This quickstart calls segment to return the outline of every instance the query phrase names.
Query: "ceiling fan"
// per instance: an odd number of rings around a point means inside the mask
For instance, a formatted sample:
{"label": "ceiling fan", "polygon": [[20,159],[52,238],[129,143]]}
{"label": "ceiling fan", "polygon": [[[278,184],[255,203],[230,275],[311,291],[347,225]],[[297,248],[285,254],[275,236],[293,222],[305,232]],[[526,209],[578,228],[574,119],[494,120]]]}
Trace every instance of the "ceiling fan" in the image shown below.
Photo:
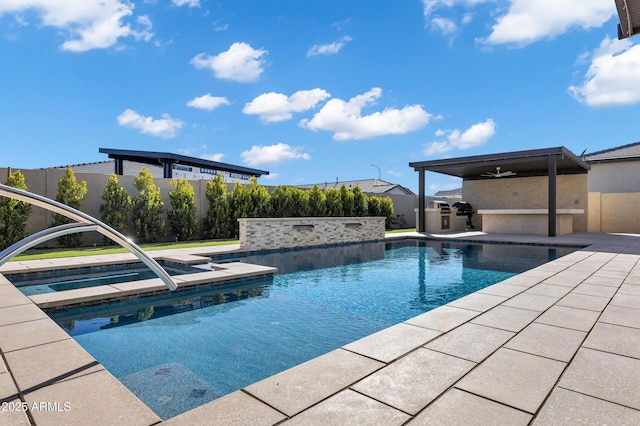
{"label": "ceiling fan", "polygon": [[498,166],[496,168],[496,172],[488,172],[481,174],[481,176],[486,177],[495,177],[495,178],[511,176],[518,174],[516,173],[511,171],[507,171],[501,172],[501,168],[502,167]]}

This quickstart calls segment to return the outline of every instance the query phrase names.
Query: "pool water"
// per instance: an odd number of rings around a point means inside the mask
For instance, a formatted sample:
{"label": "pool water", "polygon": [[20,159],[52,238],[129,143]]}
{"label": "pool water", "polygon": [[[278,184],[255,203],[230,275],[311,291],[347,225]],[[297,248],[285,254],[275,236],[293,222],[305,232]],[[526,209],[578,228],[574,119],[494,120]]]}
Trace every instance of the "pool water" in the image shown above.
{"label": "pool water", "polygon": [[241,259],[229,257],[213,261],[251,261],[281,268],[279,274],[272,278],[210,288],[51,314],[54,319],[103,365],[164,420],[351,342],[570,252],[575,249],[405,241],[398,243],[372,243],[332,248],[300,250],[249,256]]}
{"label": "pool water", "polygon": [[[24,294],[28,296],[104,285],[117,284],[126,282],[156,278],[157,276],[151,269],[141,262],[136,263],[100,266],[90,266],[65,270],[29,272],[16,274],[5,274],[6,278],[10,281]],[[177,275],[198,272],[202,272],[202,269],[178,263],[159,260],[158,263],[171,275]]]}

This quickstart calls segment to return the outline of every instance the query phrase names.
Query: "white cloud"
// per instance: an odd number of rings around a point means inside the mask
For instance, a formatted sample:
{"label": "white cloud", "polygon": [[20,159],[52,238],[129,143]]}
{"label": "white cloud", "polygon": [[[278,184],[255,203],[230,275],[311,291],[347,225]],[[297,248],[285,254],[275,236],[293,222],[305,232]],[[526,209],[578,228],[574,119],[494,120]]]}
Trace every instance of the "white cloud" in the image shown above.
{"label": "white cloud", "polygon": [[437,154],[442,154],[450,151],[454,149],[458,149],[462,150],[482,145],[488,141],[495,133],[495,123],[492,119],[488,119],[487,121],[475,124],[463,132],[457,129],[445,131],[438,130],[435,135],[439,137],[446,136],[447,141],[435,141],[427,144],[422,153],[426,156],[431,156]]}
{"label": "white cloud", "polygon": [[140,28],[136,30],[131,28],[130,24],[125,22],[125,18],[133,15],[134,4],[128,1],[109,0],[14,0],[12,1],[0,1],[0,16],[6,13],[20,14],[28,12],[34,13],[40,21],[41,26],[49,26],[62,30],[66,40],[62,43],[61,48],[68,51],[79,52],[100,48],[108,48],[117,44],[120,38],[132,37],[136,40],[150,40],[153,35],[151,31],[152,24],[148,16],[140,16],[135,19]]}
{"label": "white cloud", "polygon": [[118,116],[118,122],[121,126],[136,129],[144,134],[148,134],[162,138],[173,138],[179,129],[183,127],[183,122],[180,120],[173,119],[167,114],[162,114],[162,119],[154,119],[151,117],[146,117],[142,116],[135,111],[130,109],[128,109]]}
{"label": "white cloud", "polygon": [[269,180],[273,180],[279,178],[279,173],[275,173],[271,172],[267,175],[265,175],[261,176],[261,179]]}
{"label": "white cloud", "polygon": [[214,154],[202,154],[200,158],[211,161],[220,162],[224,156],[225,155],[221,153],[218,153]]}
{"label": "white cloud", "polygon": [[331,96],[327,91],[318,88],[308,90],[304,90],[296,92],[289,97],[283,94],[274,92],[264,93],[255,98],[250,102],[246,104],[242,111],[246,114],[253,114],[258,115],[262,121],[268,123],[288,120],[292,118],[292,113],[308,110],[315,107],[318,103]]}
{"label": "white cloud", "polygon": [[213,96],[209,93],[205,94],[205,95],[195,98],[190,101],[188,101],[186,105],[192,107],[210,111],[222,105],[229,105],[230,103],[227,98],[223,97],[217,97]]}
{"label": "white cloud", "polygon": [[292,147],[288,144],[278,143],[278,144],[267,146],[252,146],[251,150],[241,152],[244,163],[253,166],[261,165],[274,166],[281,164],[287,161],[299,159],[309,160],[311,158],[309,154],[302,152],[303,147]]}
{"label": "white cloud", "polygon": [[310,48],[307,53],[307,57],[315,56],[320,55],[332,55],[338,53],[344,46],[348,42],[353,39],[349,36],[344,36],[336,41],[332,43],[323,45],[315,45]]}
{"label": "white cloud", "polygon": [[172,0],[172,3],[178,7],[186,5],[190,8],[195,7],[200,7],[200,0]]}
{"label": "white cloud", "polygon": [[263,56],[269,53],[265,50],[261,49],[253,49],[249,44],[242,42],[237,42],[232,44],[228,50],[214,56],[201,53],[194,57],[190,62],[193,66],[199,69],[208,68],[212,70],[217,78],[231,80],[239,82],[252,82],[257,81],[264,70],[263,66],[264,62]]}
{"label": "white cloud", "polygon": [[[615,13],[614,1],[597,0],[438,0],[423,0],[423,12],[427,25],[441,29],[444,24],[448,30],[454,28],[450,25],[455,23],[455,19],[434,17],[434,10],[450,9],[462,7],[469,9],[481,4],[492,3],[496,4],[493,15],[497,17],[490,34],[480,41],[490,44],[512,44],[523,46],[544,39],[553,38],[575,27],[586,29],[603,26]],[[466,24],[472,19],[468,11],[461,18],[461,23]]]}
{"label": "white cloud", "polygon": [[364,94],[355,96],[346,102],[336,98],[329,100],[311,120],[303,119],[300,125],[314,131],[319,130],[325,130],[334,132],[333,140],[365,139],[379,136],[395,134],[405,134],[418,129],[427,124],[432,115],[427,112],[419,105],[406,106],[401,109],[387,108],[382,111],[363,116],[361,112],[362,108],[370,104],[374,104],[377,99],[381,97],[382,92],[381,88],[374,88]]}
{"label": "white cloud", "polygon": [[437,17],[432,19],[431,22],[432,28],[440,31],[444,35],[448,35],[453,33],[457,31],[457,26],[453,20],[446,18],[441,18]]}
{"label": "white cloud", "polygon": [[590,66],[585,76],[584,82],[578,86],[570,86],[568,91],[576,100],[591,106],[629,105],[640,102],[640,44],[633,45],[629,39],[619,40],[606,37],[602,42],[600,46],[593,52]]}
{"label": "white cloud", "polygon": [[402,173],[392,170],[388,170],[387,173],[392,176],[397,177],[402,176]]}
{"label": "white cloud", "polygon": [[510,0],[510,5],[507,11],[503,16],[499,17],[490,34],[485,40],[488,44],[495,44],[512,43],[520,45],[526,45],[542,39],[551,38],[564,33],[570,29],[576,27],[587,29],[601,26],[610,19],[615,12],[615,5],[613,1],[591,0]]}

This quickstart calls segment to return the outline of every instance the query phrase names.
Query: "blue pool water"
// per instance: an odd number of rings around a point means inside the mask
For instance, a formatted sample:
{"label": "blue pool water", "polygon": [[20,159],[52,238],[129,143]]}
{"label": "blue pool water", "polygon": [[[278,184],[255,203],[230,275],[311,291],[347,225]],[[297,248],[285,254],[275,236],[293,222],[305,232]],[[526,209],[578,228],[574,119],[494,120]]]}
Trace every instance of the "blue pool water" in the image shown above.
{"label": "blue pool water", "polygon": [[[100,266],[91,266],[62,270],[30,272],[4,275],[23,293],[28,296],[89,287],[122,283],[126,282],[156,278],[156,274],[140,261],[135,263]],[[171,275],[175,275],[202,272],[202,269],[178,263],[159,260],[158,263]]]}
{"label": "blue pool water", "polygon": [[239,259],[228,257],[213,259],[219,262],[243,260],[280,267],[280,273],[271,279],[250,281],[145,299],[49,314],[103,365],[161,417],[166,419],[358,339],[570,252],[575,249],[500,245],[487,245],[405,241],[397,243],[373,243],[322,249],[290,251],[250,256]]}

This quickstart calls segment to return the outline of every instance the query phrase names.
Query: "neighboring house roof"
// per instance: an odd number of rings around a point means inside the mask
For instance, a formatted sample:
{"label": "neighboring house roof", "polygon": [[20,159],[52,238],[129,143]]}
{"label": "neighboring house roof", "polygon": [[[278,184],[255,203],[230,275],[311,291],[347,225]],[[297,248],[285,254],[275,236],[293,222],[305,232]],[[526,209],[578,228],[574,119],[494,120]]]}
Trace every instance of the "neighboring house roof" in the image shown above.
{"label": "neighboring house roof", "polygon": [[384,194],[389,195],[394,194],[411,195],[415,195],[411,190],[398,184],[395,184],[378,179],[366,179],[362,180],[343,181],[327,182],[315,184],[296,185],[296,187],[303,189],[311,189],[316,184],[320,189],[324,190],[333,188],[338,189],[343,185],[348,189],[358,186],[364,193],[371,194]]}
{"label": "neighboring house roof", "polygon": [[[75,173],[90,173],[110,175],[114,173],[114,164],[115,160],[107,160],[98,162],[75,164],[68,165],[72,168]],[[154,178],[163,178],[163,169],[161,165],[153,165],[128,161],[124,161],[124,175],[137,176],[142,169],[145,168],[151,173]],[[66,169],[67,165],[51,167],[51,169]]]}
{"label": "neighboring house roof", "polygon": [[458,189],[438,191],[432,196],[434,197],[455,198],[461,198],[462,196],[462,188],[456,188]]}
{"label": "neighboring house roof", "polygon": [[637,142],[620,146],[584,155],[584,160],[588,163],[595,163],[621,161],[640,160],[640,142]]}

